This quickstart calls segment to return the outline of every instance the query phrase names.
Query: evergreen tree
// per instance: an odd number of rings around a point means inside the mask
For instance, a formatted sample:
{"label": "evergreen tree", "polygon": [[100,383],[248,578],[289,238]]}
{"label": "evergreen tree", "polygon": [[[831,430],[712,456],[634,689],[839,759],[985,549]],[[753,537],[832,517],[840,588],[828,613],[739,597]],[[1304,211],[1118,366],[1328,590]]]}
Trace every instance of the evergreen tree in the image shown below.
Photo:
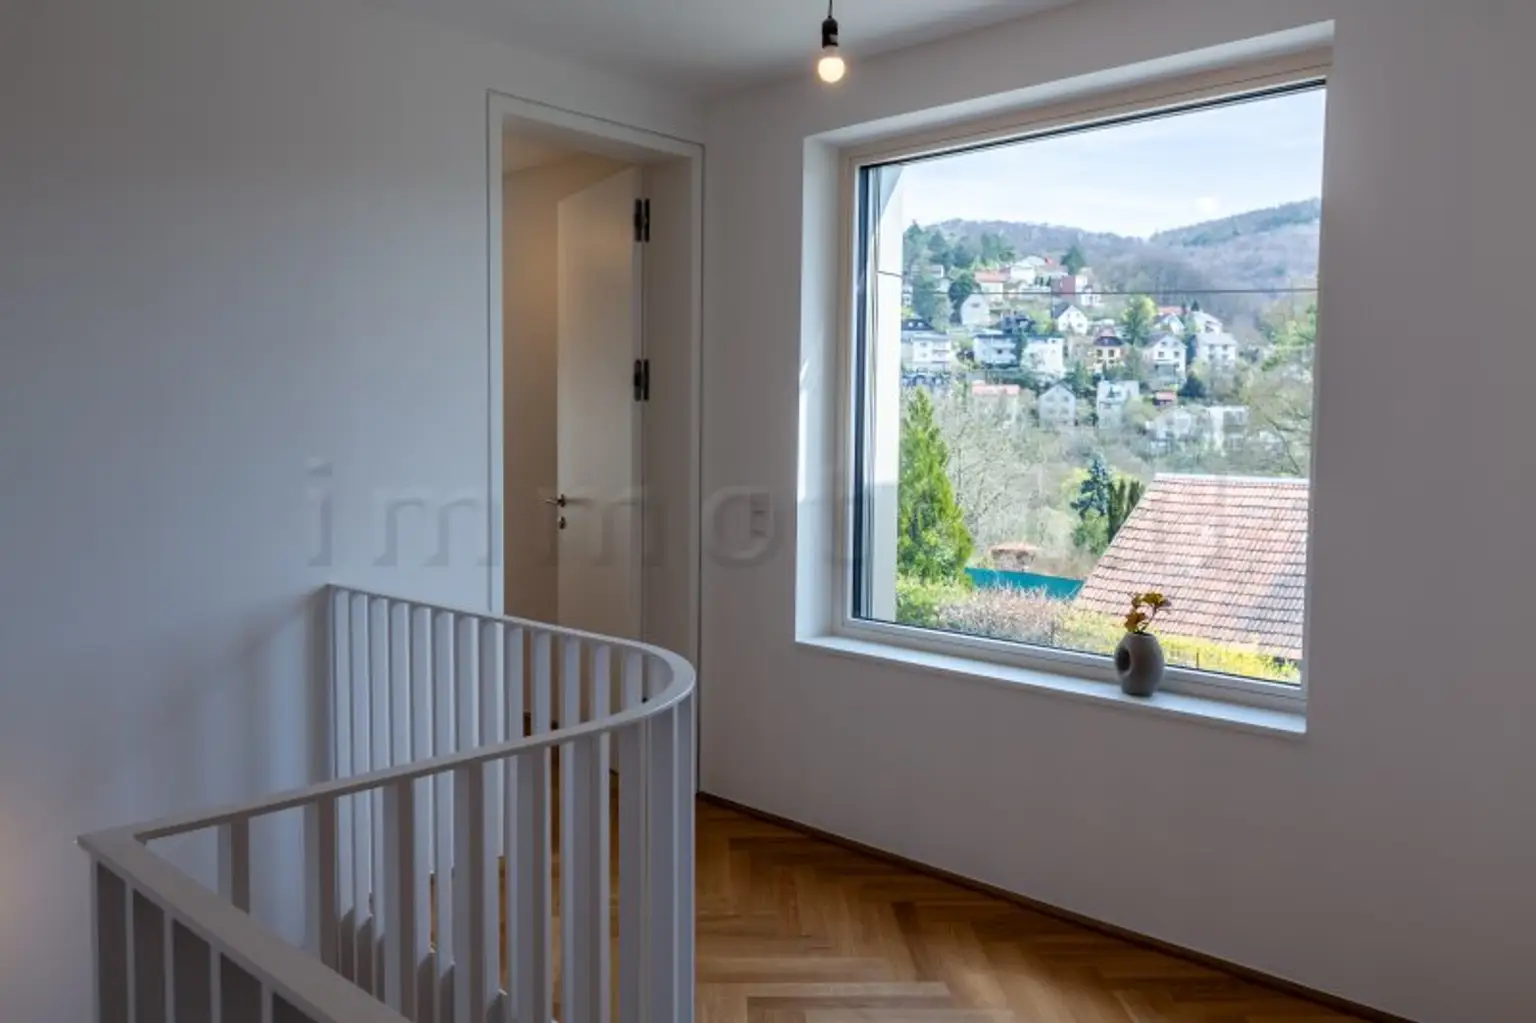
{"label": "evergreen tree", "polygon": [[936,330],[943,331],[951,318],[951,304],[948,292],[940,288],[938,282],[932,278],[924,276],[916,280],[913,285],[912,307],[916,316],[930,324]]}
{"label": "evergreen tree", "polygon": [[1069,249],[1062,259],[1062,266],[1069,273],[1075,276],[1087,265],[1087,260],[1078,242],[1073,242]]}
{"label": "evergreen tree", "polygon": [[1097,390],[1097,384],[1091,371],[1083,361],[1076,361],[1072,366],[1063,382],[1076,397],[1083,400],[1091,400],[1096,398]]}
{"label": "evergreen tree", "polygon": [[1112,542],[1123,527],[1145,493],[1145,486],[1141,481],[1130,477],[1121,477],[1111,488],[1107,525],[1107,541]]}
{"label": "evergreen tree", "polygon": [[967,269],[962,269],[954,272],[951,276],[951,281],[948,294],[950,303],[954,310],[958,310],[970,296],[980,289],[973,272]]}
{"label": "evergreen tree", "polygon": [[1190,371],[1185,382],[1178,392],[1180,397],[1192,401],[1204,401],[1208,396],[1208,389],[1199,375]]}
{"label": "evergreen tree", "polygon": [[980,241],[980,257],[983,263],[994,266],[1010,264],[1018,257],[1013,245],[999,233],[993,232],[983,232]]}
{"label": "evergreen tree", "polygon": [[1071,503],[1071,508],[1085,519],[1091,512],[1107,519],[1110,512],[1111,491],[1114,483],[1113,474],[1102,454],[1095,453],[1089,467],[1087,476],[1080,485],[1078,497]]}
{"label": "evergreen tree", "polygon": [[949,451],[935,420],[933,404],[926,391],[917,388],[908,398],[902,422],[898,518],[897,576],[925,583],[964,583],[964,570],[975,548],[948,474]]}

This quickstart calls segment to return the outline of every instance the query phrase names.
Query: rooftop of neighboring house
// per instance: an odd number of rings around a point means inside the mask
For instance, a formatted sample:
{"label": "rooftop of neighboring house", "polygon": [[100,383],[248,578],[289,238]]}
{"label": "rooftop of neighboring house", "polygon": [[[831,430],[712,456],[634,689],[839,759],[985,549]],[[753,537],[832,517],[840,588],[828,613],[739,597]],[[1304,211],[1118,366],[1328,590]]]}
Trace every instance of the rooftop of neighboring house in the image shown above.
{"label": "rooftop of neighboring house", "polygon": [[1063,397],[1076,401],[1076,395],[1068,388],[1064,385],[1058,383],[1042,393],[1039,400],[1043,401],[1050,397],[1053,400],[1058,400]]}
{"label": "rooftop of neighboring house", "polygon": [[1053,305],[1053,315],[1058,318],[1064,315],[1075,312],[1079,315],[1086,316],[1079,307],[1074,304],[1067,302],[1058,302]]}
{"label": "rooftop of neighboring house", "polygon": [[1021,385],[1015,384],[991,384],[980,381],[974,381],[971,386],[971,392],[973,396],[984,397],[1016,397],[1020,395],[1022,390]]}
{"label": "rooftop of neighboring house", "polygon": [[1234,336],[1228,333],[1218,331],[1200,334],[1197,340],[1197,345],[1205,347],[1217,347],[1236,346],[1240,343]]}
{"label": "rooftop of neighboring house", "polygon": [[1157,590],[1170,598],[1172,607],[1158,622],[1158,632],[1252,647],[1267,655],[1294,660],[1301,659],[1309,495],[1307,480],[1163,475],[1156,477],[1085,583],[1076,603],[1081,608],[1117,615],[1125,613],[1131,593]]}
{"label": "rooftop of neighboring house", "polygon": [[980,284],[1005,284],[1010,282],[1011,278],[1006,271],[998,270],[977,270],[973,275],[975,280]]}
{"label": "rooftop of neighboring house", "polygon": [[1124,347],[1125,342],[1115,334],[1105,334],[1099,336],[1094,343],[1095,346],[1101,348],[1117,348]]}

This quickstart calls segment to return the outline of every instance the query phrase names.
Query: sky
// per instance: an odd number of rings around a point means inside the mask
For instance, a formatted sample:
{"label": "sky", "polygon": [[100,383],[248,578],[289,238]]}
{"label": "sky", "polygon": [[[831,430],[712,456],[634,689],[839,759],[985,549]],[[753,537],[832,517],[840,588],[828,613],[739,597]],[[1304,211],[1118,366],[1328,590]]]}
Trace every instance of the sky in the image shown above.
{"label": "sky", "polygon": [[903,203],[905,219],[928,225],[955,218],[1045,223],[1135,237],[1321,195],[1326,94],[1320,89],[1135,123],[908,164],[904,176]]}

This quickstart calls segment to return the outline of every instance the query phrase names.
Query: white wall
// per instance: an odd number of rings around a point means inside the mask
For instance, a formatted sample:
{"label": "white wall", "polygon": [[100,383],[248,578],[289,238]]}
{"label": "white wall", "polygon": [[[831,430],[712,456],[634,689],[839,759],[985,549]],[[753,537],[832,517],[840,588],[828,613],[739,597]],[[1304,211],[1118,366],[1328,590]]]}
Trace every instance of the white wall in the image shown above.
{"label": "white wall", "polygon": [[[1536,349],[1515,326],[1528,321],[1528,243],[1536,229],[1528,182],[1536,141],[1517,128],[1536,86],[1526,41],[1536,32],[1536,7],[1513,0],[1085,0],[987,32],[856,64],[834,91],[804,79],[736,97],[711,111],[708,251],[730,254],[730,271],[711,276],[706,309],[705,490],[762,485],[779,503],[784,542],[762,565],[705,563],[703,786],[713,792],[1135,930],[1419,1020],[1509,1021],[1529,1017],[1530,920],[1536,915],[1536,742],[1536,687],[1523,641],[1529,580],[1536,571],[1529,512],[1536,490],[1525,383],[1536,374]],[[795,647],[797,502],[819,500],[827,480],[797,473],[797,434],[820,415],[798,397],[827,383],[799,361],[801,330],[826,325],[821,284],[802,259],[801,199],[828,159],[807,137],[840,127],[1332,19],[1337,19],[1336,66],[1330,103],[1310,647],[1311,733],[1299,742],[937,677]],[[1435,317],[1422,315],[1419,269],[1426,254],[1475,262],[1455,300],[1468,326],[1459,379],[1478,396],[1455,418],[1422,416],[1423,400],[1444,390]]]}
{"label": "white wall", "polygon": [[[315,702],[310,593],[333,578],[468,605],[488,602],[489,571],[478,563],[488,530],[486,90],[498,89],[689,138],[701,135],[693,110],[665,96],[530,52],[503,48],[333,0],[62,0],[0,5],[0,542],[0,1020],[84,1021],[89,1008],[86,861],[70,842],[76,833],[304,782]],[[447,565],[428,566],[435,545],[408,514],[396,567],[380,566],[383,499],[476,497],[480,510],[456,513]],[[323,504],[335,521],[329,565],[315,555]]]}
{"label": "white wall", "polygon": [[558,202],[619,171],[624,164],[597,156],[577,155],[553,163],[514,172],[505,177],[502,233],[504,280],[506,496],[506,614],[549,622],[558,621],[558,576],[556,514],[543,500],[554,493],[558,483]]}

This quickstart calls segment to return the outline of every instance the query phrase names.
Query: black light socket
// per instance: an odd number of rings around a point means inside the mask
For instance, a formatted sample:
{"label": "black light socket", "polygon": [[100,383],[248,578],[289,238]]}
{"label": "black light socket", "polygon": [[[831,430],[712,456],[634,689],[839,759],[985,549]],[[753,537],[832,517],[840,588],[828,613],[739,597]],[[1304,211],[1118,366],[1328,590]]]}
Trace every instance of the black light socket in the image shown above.
{"label": "black light socket", "polygon": [[835,48],[839,46],[839,25],[837,20],[830,16],[822,23],[822,49]]}

